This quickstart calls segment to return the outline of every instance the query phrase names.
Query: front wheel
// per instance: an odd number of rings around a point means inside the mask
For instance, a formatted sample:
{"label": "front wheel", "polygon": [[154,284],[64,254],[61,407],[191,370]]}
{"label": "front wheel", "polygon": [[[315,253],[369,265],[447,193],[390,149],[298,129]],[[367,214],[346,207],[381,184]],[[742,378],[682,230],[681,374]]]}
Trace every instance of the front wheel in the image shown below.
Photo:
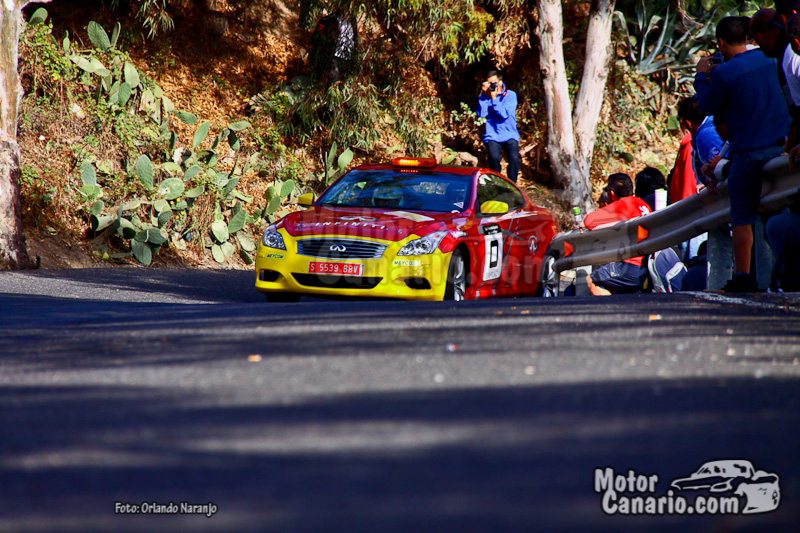
{"label": "front wheel", "polygon": [[448,271],[447,281],[444,300],[457,301],[461,301],[465,299],[467,284],[467,272],[466,263],[461,249],[455,249],[452,254]]}
{"label": "front wheel", "polygon": [[559,294],[559,287],[560,275],[556,271],[554,267],[556,259],[554,252],[548,251],[542,260],[540,272],[539,286],[537,290],[537,295],[544,297],[557,297]]}

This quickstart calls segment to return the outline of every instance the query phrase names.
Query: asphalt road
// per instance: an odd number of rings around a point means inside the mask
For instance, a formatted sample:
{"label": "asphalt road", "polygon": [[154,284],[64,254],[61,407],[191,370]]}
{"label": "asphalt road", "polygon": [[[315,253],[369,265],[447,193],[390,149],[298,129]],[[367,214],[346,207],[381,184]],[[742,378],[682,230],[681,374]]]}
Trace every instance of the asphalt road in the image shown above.
{"label": "asphalt road", "polygon": [[[453,303],[304,300],[295,304],[268,304],[252,288],[252,272],[133,269],[0,272],[0,531],[437,531],[796,531],[800,518],[800,295],[765,294],[737,297],[700,293],[599,298],[523,299]],[[780,504],[777,511],[755,514],[680,515],[674,508],[681,497],[695,510],[699,491],[669,491],[672,479],[688,476],[707,460],[748,459],[756,469],[779,475]],[[606,516],[602,501],[622,512],[624,498],[671,501],[663,516]],[[607,467],[624,476],[657,476],[653,487],[627,487],[611,496],[596,475]],[[180,503],[205,504],[204,514],[179,514]],[[136,505],[140,513],[116,514],[125,504]]]}

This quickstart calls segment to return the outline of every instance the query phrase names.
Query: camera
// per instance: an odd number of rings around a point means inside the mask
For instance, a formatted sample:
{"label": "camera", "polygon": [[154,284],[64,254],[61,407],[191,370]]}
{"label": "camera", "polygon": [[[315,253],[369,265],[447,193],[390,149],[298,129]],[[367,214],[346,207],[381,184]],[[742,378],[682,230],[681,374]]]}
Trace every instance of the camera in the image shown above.
{"label": "camera", "polygon": [[498,87],[498,83],[496,82],[491,82],[489,85],[489,91],[494,92]]}
{"label": "camera", "polygon": [[713,65],[718,65],[722,63],[723,63],[724,58],[721,56],[716,54],[710,58],[710,63]]}

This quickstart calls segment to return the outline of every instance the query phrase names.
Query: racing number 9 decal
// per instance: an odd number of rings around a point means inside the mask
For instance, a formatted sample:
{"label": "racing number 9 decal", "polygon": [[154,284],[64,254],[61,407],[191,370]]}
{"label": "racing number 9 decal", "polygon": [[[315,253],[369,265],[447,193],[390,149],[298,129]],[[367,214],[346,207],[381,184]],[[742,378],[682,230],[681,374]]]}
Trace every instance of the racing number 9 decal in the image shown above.
{"label": "racing number 9 decal", "polygon": [[503,240],[501,228],[496,224],[492,224],[483,227],[482,232],[484,233],[485,245],[485,255],[483,279],[485,281],[497,279],[501,276],[503,264]]}

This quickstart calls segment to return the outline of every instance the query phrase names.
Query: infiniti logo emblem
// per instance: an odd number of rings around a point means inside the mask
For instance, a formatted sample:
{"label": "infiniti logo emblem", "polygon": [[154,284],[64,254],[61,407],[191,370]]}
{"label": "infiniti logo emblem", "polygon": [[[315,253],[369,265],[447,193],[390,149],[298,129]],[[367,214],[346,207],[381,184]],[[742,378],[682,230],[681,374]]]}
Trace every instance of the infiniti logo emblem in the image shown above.
{"label": "infiniti logo emblem", "polygon": [[329,248],[330,251],[337,252],[345,252],[347,248],[343,245],[339,244],[334,244],[336,245],[331,245]]}
{"label": "infiniti logo emblem", "polygon": [[349,216],[347,217],[340,217],[340,220],[353,221],[362,221],[366,222],[371,221],[375,221],[378,219],[374,217],[350,216]]}

